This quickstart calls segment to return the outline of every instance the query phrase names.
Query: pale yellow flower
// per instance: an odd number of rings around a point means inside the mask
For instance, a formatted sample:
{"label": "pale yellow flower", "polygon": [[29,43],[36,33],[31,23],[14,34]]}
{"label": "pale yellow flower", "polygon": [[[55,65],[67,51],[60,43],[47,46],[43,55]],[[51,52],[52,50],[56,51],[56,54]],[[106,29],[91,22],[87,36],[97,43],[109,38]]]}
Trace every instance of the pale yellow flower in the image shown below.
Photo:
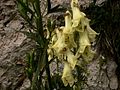
{"label": "pale yellow flower", "polygon": [[76,48],[77,46],[74,40],[74,34],[70,34],[64,33],[65,43],[67,44],[68,48],[72,49],[70,48]]}
{"label": "pale yellow flower", "polygon": [[77,62],[77,58],[69,49],[69,52],[68,50],[66,54],[67,56],[67,60],[70,65],[72,68],[73,70],[75,67]]}
{"label": "pale yellow flower", "polygon": [[58,39],[56,34],[55,33],[52,37],[51,42],[53,45],[57,40]]}
{"label": "pale yellow flower", "polygon": [[71,8],[78,6],[78,0],[71,0]]}
{"label": "pale yellow flower", "polygon": [[56,52],[58,54],[64,54],[67,50],[67,44],[65,44],[63,40],[64,38],[62,36],[61,39],[60,37],[52,47]]}
{"label": "pale yellow flower", "polygon": [[65,20],[65,26],[63,30],[64,37],[65,39],[65,43],[67,44],[68,48],[70,48],[77,47],[77,46],[74,40],[74,30],[72,28],[72,24],[71,15],[69,11],[66,11]]}
{"label": "pale yellow flower", "polygon": [[61,38],[63,35],[63,31],[64,27],[61,27],[58,29],[59,28],[55,29],[57,36],[57,38]]}
{"label": "pale yellow flower", "polygon": [[[80,11],[78,4],[78,0],[71,0],[72,16],[71,13],[68,11],[66,11],[65,16],[65,26],[63,26],[59,28],[55,29],[51,35],[52,36],[49,46],[48,44],[49,49],[47,51],[49,56],[48,58],[50,61],[53,57],[53,55],[57,56],[57,59],[55,60],[60,60],[64,63],[64,67],[62,76],[61,78],[64,84],[64,86],[70,85],[71,88],[73,86],[76,81],[77,83],[77,78],[73,76],[72,71],[73,70],[74,70],[76,65],[82,67],[83,63],[81,60],[90,61],[93,59],[95,53],[91,48],[91,42],[94,42],[95,40],[96,35],[99,35],[95,31],[91,29],[90,24],[89,26],[90,19],[86,18],[84,13]],[[46,34],[48,35],[47,38],[49,38],[49,32]],[[78,36],[74,37],[75,33]],[[74,88],[75,89],[76,89],[75,85]],[[79,57],[79,61],[78,59]]]}
{"label": "pale yellow flower", "polygon": [[63,71],[62,80],[65,86],[67,86],[69,84],[71,87],[73,85],[75,80],[74,79],[73,74],[72,76],[72,71],[70,65],[69,66],[68,62],[64,62],[64,67]]}
{"label": "pale yellow flower", "polygon": [[94,42],[95,40],[96,35],[98,35],[98,33],[97,33],[90,27],[89,22],[90,24],[90,19],[86,18],[84,18],[82,22],[83,22],[82,25],[84,26],[84,30],[87,30],[89,39],[90,39],[90,42]]}
{"label": "pale yellow flower", "polygon": [[83,20],[81,19],[84,19],[85,14],[84,16],[82,12],[80,12],[79,8],[76,7],[76,8],[71,9],[73,10],[73,23],[72,27],[77,27],[81,29],[81,31],[82,33],[82,28],[80,28],[79,24],[80,25],[81,25]]}
{"label": "pale yellow flower", "polygon": [[82,55],[83,59],[89,62],[90,61],[94,58],[95,52],[96,51],[92,51],[91,48],[92,47],[86,47],[86,48],[83,54]]}
{"label": "pale yellow flower", "polygon": [[50,49],[47,49],[48,55],[48,60],[50,61],[53,57],[54,54],[53,53],[52,49],[48,48]]}
{"label": "pale yellow flower", "polygon": [[68,48],[66,43],[65,42],[65,38],[63,34],[63,31],[61,30],[56,30],[58,40],[57,38],[57,40],[53,46],[52,47],[56,52],[58,54],[64,54],[67,50]]}
{"label": "pale yellow flower", "polygon": [[71,5],[73,16],[73,22],[72,27],[78,30],[78,28],[80,32],[83,32],[83,27],[82,22],[83,24],[82,20],[83,22],[82,18],[83,20],[86,15],[82,12],[79,10],[78,4],[78,0],[72,0]]}
{"label": "pale yellow flower", "polygon": [[66,11],[65,16],[65,27],[63,31],[65,33],[73,33],[72,26],[71,13],[68,11]]}
{"label": "pale yellow flower", "polygon": [[88,25],[87,27],[88,35],[88,36],[90,40],[90,42],[94,42],[95,40],[96,35],[100,35],[97,33]]}
{"label": "pale yellow flower", "polygon": [[85,32],[81,32],[80,35],[79,47],[78,51],[79,53],[83,53],[86,47],[91,45],[89,40],[87,31],[85,29]]}

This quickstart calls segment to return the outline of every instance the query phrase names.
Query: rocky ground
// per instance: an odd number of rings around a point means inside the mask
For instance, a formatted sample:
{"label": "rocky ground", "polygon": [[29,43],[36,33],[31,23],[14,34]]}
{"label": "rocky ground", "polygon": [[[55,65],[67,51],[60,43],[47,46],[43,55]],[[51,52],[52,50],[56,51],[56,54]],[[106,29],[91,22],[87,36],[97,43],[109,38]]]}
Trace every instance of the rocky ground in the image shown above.
{"label": "rocky ground", "polygon": [[[28,51],[34,47],[34,43],[31,43],[31,40],[26,38],[26,36],[18,31],[23,30],[27,30],[28,28],[24,26],[24,22],[22,18],[20,17],[18,11],[17,13],[17,8],[15,2],[15,0],[0,0],[0,90],[27,90],[27,89],[30,85],[30,83],[28,79],[26,78],[24,70],[25,64],[25,55]],[[115,62],[112,59],[108,61],[108,60],[107,61],[107,63],[100,66],[99,62],[100,60],[108,59],[109,59],[110,58],[105,58],[101,55],[89,65],[89,68],[90,74],[88,78],[88,88],[87,86],[85,90],[117,90],[118,86],[117,78],[115,72],[117,66]],[[70,3],[69,0],[52,0],[52,6],[54,6],[58,4],[62,5],[65,7]],[[84,7],[88,6],[90,2],[93,2],[90,0],[80,0],[80,2]],[[96,4],[102,3],[100,2],[104,0],[98,0],[98,3]]]}
{"label": "rocky ground", "polygon": [[26,82],[26,78],[24,72],[24,65],[25,56],[26,52],[30,50],[33,46],[33,43],[32,45],[31,40],[27,39],[25,35],[17,31],[19,31],[24,29],[28,29],[26,28],[24,28],[24,23],[22,19],[22,18],[19,17],[17,10],[16,5],[14,0],[1,0],[0,3],[0,90],[15,90],[20,86],[21,86],[25,79]]}

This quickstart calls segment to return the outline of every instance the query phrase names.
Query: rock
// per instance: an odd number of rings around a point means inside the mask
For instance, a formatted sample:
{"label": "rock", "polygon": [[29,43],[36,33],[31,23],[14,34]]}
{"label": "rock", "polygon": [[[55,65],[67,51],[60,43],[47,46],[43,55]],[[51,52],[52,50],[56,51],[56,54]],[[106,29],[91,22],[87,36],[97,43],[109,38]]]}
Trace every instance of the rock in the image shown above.
{"label": "rock", "polygon": [[109,80],[105,72],[104,71],[100,71],[100,74],[98,78],[100,79],[98,79],[99,83],[98,86],[102,88],[107,88],[109,84]]}
{"label": "rock", "polygon": [[89,74],[87,83],[89,86],[96,87],[97,85],[96,81],[99,75],[99,69],[100,71],[99,65],[99,61],[94,61],[90,63],[88,67],[88,72],[91,74]]}
{"label": "rock", "polygon": [[26,78],[23,83],[19,90],[29,90],[31,85],[30,80],[27,78]]}
{"label": "rock", "polygon": [[118,82],[117,77],[115,74],[114,76],[110,78],[110,88],[113,90],[117,90],[118,86]]}
{"label": "rock", "polygon": [[115,73],[115,71],[117,67],[116,63],[112,60],[111,59],[109,60],[101,66],[100,65],[99,60],[101,63],[102,58],[101,55],[98,57],[99,58],[91,62],[88,68],[88,70],[90,74],[89,74],[87,83],[89,87],[89,90],[110,90],[112,89],[117,90],[118,86],[118,82],[117,77]]}
{"label": "rock", "polygon": [[6,70],[2,68],[0,68],[0,77],[4,74]]}
{"label": "rock", "polygon": [[113,60],[109,60],[107,63],[107,71],[109,78],[110,78],[115,75],[115,70],[116,72],[117,65]]}
{"label": "rock", "polygon": [[11,90],[10,87],[10,86],[12,83],[13,82],[5,81],[0,85],[0,90],[9,90],[7,89]]}

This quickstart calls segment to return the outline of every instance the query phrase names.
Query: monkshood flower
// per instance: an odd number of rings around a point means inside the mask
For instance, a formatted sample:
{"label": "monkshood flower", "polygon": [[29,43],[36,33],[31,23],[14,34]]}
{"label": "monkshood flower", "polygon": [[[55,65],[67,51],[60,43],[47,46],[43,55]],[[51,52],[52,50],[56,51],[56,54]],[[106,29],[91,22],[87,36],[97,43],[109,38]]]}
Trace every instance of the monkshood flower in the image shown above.
{"label": "monkshood flower", "polygon": [[96,52],[92,50],[90,46],[88,46],[88,48],[87,46],[85,50],[83,54],[82,52],[82,56],[85,61],[90,62],[94,57],[95,53]]}
{"label": "monkshood flower", "polygon": [[82,12],[80,12],[78,5],[78,0],[72,0],[71,5],[73,16],[73,22],[72,27],[81,32],[85,31],[84,30],[84,28],[83,24],[84,18],[86,15]]}
{"label": "monkshood flower", "polygon": [[68,46],[70,48],[77,47],[77,46],[74,40],[74,30],[72,28],[72,24],[71,15],[69,11],[66,11],[65,18],[65,26],[63,30],[63,33],[65,38],[65,42]]}
{"label": "monkshood flower", "polygon": [[77,61],[78,61],[76,56],[70,51],[69,50],[66,54],[68,63],[69,63],[73,71],[74,67],[75,68]]}
{"label": "monkshood flower", "polygon": [[72,29],[72,24],[71,13],[68,11],[66,11],[65,16],[65,26],[63,32],[66,33],[73,33],[74,31]]}
{"label": "monkshood flower", "polygon": [[67,86],[69,84],[71,86],[74,84],[75,80],[72,74],[72,70],[68,62],[64,61],[64,67],[63,71],[62,80],[65,86]]}
{"label": "monkshood flower", "polygon": [[86,30],[88,32],[88,36],[90,40],[90,42],[94,42],[95,40],[96,35],[100,35],[94,31],[90,26],[90,19],[89,19],[85,17],[84,16],[83,24],[84,28],[84,32]]}
{"label": "monkshood flower", "polygon": [[63,35],[62,34],[61,38],[58,38],[58,39],[54,45],[52,47],[56,52],[58,54],[63,54],[67,51],[67,47],[68,49],[66,42],[65,44],[65,39]]}
{"label": "monkshood flower", "polygon": [[90,38],[90,42],[94,42],[95,40],[96,35],[99,35],[99,33],[96,33],[89,25],[89,23],[87,27],[88,34],[89,40]]}
{"label": "monkshood flower", "polygon": [[78,53],[79,52],[80,53],[84,53],[84,51],[86,47],[91,45],[88,37],[88,33],[89,32],[85,31],[78,34],[80,34],[79,45]]}
{"label": "monkshood flower", "polygon": [[76,48],[77,46],[74,40],[74,36],[75,35],[71,34],[64,33],[65,43],[67,44],[68,48],[72,49],[70,48]]}
{"label": "monkshood flower", "polygon": [[61,28],[56,30],[58,40],[56,42],[52,47],[58,54],[61,53],[59,54],[64,54],[67,50],[69,48],[77,47],[76,43],[74,41],[74,37],[71,24],[71,16],[69,11],[66,12],[65,21],[65,27],[61,27]]}

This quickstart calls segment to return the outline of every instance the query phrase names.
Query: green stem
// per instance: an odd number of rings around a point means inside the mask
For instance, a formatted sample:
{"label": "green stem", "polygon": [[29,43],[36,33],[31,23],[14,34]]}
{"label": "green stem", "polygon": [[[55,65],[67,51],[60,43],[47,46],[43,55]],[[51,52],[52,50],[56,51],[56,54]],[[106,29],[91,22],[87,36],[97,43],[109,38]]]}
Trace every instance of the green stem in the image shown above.
{"label": "green stem", "polygon": [[49,90],[52,90],[52,86],[51,81],[50,71],[48,59],[47,50],[46,53],[46,75],[47,73],[49,87],[48,86]]}
{"label": "green stem", "polygon": [[[38,84],[42,82],[39,80],[40,79],[42,78],[42,75],[40,75],[40,71],[42,70],[44,66],[44,62],[46,58],[46,48],[42,49],[41,48],[40,52],[37,52],[41,54],[38,54],[38,58],[37,56],[38,61],[37,70],[36,70],[34,79],[32,83],[31,90],[42,90],[40,89]],[[39,79],[38,78],[39,74],[41,77],[39,77]],[[39,81],[40,81],[40,82],[39,83]]]}
{"label": "green stem", "polygon": [[41,62],[40,57],[42,60],[41,56],[42,58],[42,53],[40,51],[40,54],[36,56],[38,60],[37,71],[36,69],[34,80],[32,82],[31,90],[39,90],[37,88],[38,86],[36,84],[38,80],[38,77],[40,72],[41,66]]}
{"label": "green stem", "polygon": [[43,27],[42,18],[40,6],[40,1],[39,0],[35,0],[35,7],[36,11],[35,9],[37,16],[36,20],[37,30],[40,35],[42,39],[43,44],[44,42],[44,36]]}

